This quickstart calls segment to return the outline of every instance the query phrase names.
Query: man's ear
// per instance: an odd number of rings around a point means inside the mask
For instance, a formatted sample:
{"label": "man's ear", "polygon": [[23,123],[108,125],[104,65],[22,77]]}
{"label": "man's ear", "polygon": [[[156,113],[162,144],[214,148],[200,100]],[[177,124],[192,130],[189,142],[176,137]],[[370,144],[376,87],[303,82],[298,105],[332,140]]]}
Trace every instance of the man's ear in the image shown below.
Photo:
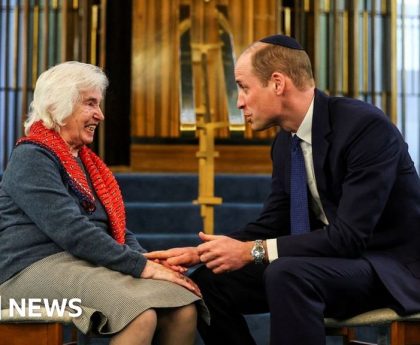
{"label": "man's ear", "polygon": [[272,75],[271,79],[275,90],[276,94],[281,94],[283,91],[285,87],[285,77],[282,73],[278,72],[274,72]]}

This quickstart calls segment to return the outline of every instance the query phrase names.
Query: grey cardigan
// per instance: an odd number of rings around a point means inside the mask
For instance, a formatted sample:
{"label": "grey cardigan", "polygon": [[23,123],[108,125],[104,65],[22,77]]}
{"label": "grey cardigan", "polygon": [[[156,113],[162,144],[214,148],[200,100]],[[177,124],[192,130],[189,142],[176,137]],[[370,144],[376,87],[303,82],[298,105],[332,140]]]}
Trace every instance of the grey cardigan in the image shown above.
{"label": "grey cardigan", "polygon": [[13,152],[0,184],[0,285],[23,269],[35,262],[48,256],[62,251],[66,251],[74,256],[104,267],[139,278],[147,260],[142,254],[145,250],[140,246],[132,233],[126,230],[126,245],[120,245],[109,235],[107,216],[101,204],[97,201],[96,210],[93,214],[88,214],[80,204],[78,199],[63,178],[61,166],[57,158],[48,151],[33,144],[23,144],[16,147]]}

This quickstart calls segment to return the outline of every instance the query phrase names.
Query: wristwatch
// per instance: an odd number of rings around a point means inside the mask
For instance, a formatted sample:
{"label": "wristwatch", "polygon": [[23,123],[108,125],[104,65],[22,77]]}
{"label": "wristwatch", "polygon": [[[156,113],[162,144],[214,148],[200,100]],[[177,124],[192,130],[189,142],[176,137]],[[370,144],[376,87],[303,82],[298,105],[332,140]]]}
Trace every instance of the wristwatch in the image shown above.
{"label": "wristwatch", "polygon": [[258,264],[262,264],[265,257],[265,250],[263,244],[263,240],[256,240],[253,247],[251,251],[251,255],[253,258],[255,263]]}

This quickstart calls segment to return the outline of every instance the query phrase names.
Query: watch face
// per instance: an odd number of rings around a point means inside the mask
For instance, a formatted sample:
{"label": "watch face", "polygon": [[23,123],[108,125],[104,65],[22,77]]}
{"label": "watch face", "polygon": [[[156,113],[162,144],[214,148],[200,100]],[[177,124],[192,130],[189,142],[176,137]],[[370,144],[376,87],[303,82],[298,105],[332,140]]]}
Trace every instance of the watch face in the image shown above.
{"label": "watch face", "polygon": [[254,258],[258,260],[263,258],[264,256],[263,248],[257,247],[252,250],[252,254]]}
{"label": "watch face", "polygon": [[264,259],[265,255],[265,250],[263,246],[262,240],[257,240],[256,239],[255,244],[251,251],[251,254],[254,259],[254,262],[257,263],[262,263]]}
{"label": "watch face", "polygon": [[255,255],[257,259],[258,258],[263,258],[263,254],[262,251],[256,251]]}

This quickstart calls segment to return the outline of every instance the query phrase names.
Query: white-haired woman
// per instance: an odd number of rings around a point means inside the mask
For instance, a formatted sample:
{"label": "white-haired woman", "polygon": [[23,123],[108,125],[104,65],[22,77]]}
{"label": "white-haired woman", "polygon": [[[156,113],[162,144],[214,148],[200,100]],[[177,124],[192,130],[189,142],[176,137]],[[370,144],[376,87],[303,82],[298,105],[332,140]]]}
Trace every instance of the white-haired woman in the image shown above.
{"label": "white-haired woman", "polygon": [[77,62],[67,62],[51,68],[42,74],[37,81],[28,119],[25,124],[25,136],[18,141],[3,176],[0,188],[0,290],[4,307],[9,299],[34,298],[63,299],[77,298],[81,300],[82,315],[74,319],[75,325],[84,332],[92,330],[102,334],[113,334],[111,345],[151,344],[152,340],[160,344],[193,344],[195,338],[196,302],[201,303],[198,287],[176,267],[168,268],[145,258],[143,250],[132,233],[125,229],[125,211],[119,187],[110,170],[86,145],[92,143],[97,126],[105,119],[99,104],[109,82],[102,70],[95,66]]}

